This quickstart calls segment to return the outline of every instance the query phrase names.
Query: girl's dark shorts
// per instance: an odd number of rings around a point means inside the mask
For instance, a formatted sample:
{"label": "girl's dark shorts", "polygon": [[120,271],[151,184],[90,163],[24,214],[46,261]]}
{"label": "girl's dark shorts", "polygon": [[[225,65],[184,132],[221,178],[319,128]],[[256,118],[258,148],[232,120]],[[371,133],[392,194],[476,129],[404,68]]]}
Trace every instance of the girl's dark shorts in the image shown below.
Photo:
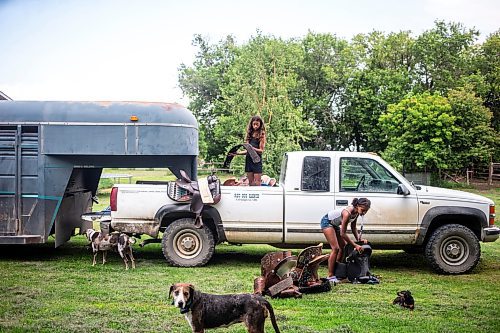
{"label": "girl's dark shorts", "polygon": [[247,153],[245,161],[245,172],[260,173],[261,175],[262,171],[262,157],[259,163],[254,163],[249,155]]}
{"label": "girl's dark shorts", "polygon": [[320,224],[322,230],[328,228],[334,228],[336,232],[337,231],[340,231],[340,229],[338,226],[331,224],[330,220],[328,218],[328,214],[326,214],[326,215],[322,217]]}

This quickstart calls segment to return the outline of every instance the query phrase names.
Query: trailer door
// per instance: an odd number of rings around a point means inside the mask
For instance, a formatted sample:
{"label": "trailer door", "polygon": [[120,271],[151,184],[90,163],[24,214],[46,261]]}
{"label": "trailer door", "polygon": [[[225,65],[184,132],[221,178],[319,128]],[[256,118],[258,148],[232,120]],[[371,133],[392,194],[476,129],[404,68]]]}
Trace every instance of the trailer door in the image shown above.
{"label": "trailer door", "polygon": [[29,218],[33,209],[37,205],[38,190],[38,127],[34,126],[28,126],[15,125],[11,126],[0,126],[0,236],[12,236],[19,235],[24,233],[24,224]]}
{"label": "trailer door", "polygon": [[11,236],[16,234],[16,230],[18,226],[18,211],[17,206],[18,202],[16,192],[16,177],[17,165],[16,161],[17,149],[17,128],[12,126],[2,126],[0,129],[0,235],[7,236]]}

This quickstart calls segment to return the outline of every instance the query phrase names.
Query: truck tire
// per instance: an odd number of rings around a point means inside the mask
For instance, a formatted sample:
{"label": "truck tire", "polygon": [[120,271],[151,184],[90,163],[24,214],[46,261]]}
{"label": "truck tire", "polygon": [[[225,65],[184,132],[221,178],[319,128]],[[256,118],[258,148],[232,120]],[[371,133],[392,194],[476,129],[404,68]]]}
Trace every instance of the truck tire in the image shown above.
{"label": "truck tire", "polygon": [[168,226],[163,234],[162,243],[162,251],[166,259],[171,265],[181,267],[186,267],[203,266],[211,259],[214,253],[215,243],[213,235],[210,229],[206,225],[201,228],[196,228],[194,224],[194,219],[190,218],[183,218],[175,221]]}
{"label": "truck tire", "polygon": [[440,273],[449,274],[460,274],[470,272],[476,266],[480,259],[481,251],[479,241],[475,234],[468,228],[457,224],[448,224],[440,227],[433,232],[425,247],[425,256],[435,270]]}

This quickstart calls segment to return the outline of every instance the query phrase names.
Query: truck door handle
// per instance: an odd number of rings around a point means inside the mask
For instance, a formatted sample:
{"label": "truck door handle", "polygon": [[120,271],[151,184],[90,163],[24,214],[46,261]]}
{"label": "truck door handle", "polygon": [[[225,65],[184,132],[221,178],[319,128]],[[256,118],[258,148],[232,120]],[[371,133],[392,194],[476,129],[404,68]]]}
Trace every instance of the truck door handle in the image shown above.
{"label": "truck door handle", "polygon": [[344,205],[348,205],[348,200],[336,200],[336,205],[340,205],[340,206]]}

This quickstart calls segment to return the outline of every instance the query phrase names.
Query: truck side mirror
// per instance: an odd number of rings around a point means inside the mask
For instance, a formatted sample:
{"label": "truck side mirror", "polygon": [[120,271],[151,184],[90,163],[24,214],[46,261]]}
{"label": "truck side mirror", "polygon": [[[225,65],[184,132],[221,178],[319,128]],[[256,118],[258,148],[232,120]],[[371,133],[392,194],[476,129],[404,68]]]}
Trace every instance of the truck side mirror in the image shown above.
{"label": "truck side mirror", "polygon": [[403,195],[405,196],[410,194],[410,192],[405,185],[401,183],[401,184],[398,185],[397,190],[397,194],[399,195]]}

